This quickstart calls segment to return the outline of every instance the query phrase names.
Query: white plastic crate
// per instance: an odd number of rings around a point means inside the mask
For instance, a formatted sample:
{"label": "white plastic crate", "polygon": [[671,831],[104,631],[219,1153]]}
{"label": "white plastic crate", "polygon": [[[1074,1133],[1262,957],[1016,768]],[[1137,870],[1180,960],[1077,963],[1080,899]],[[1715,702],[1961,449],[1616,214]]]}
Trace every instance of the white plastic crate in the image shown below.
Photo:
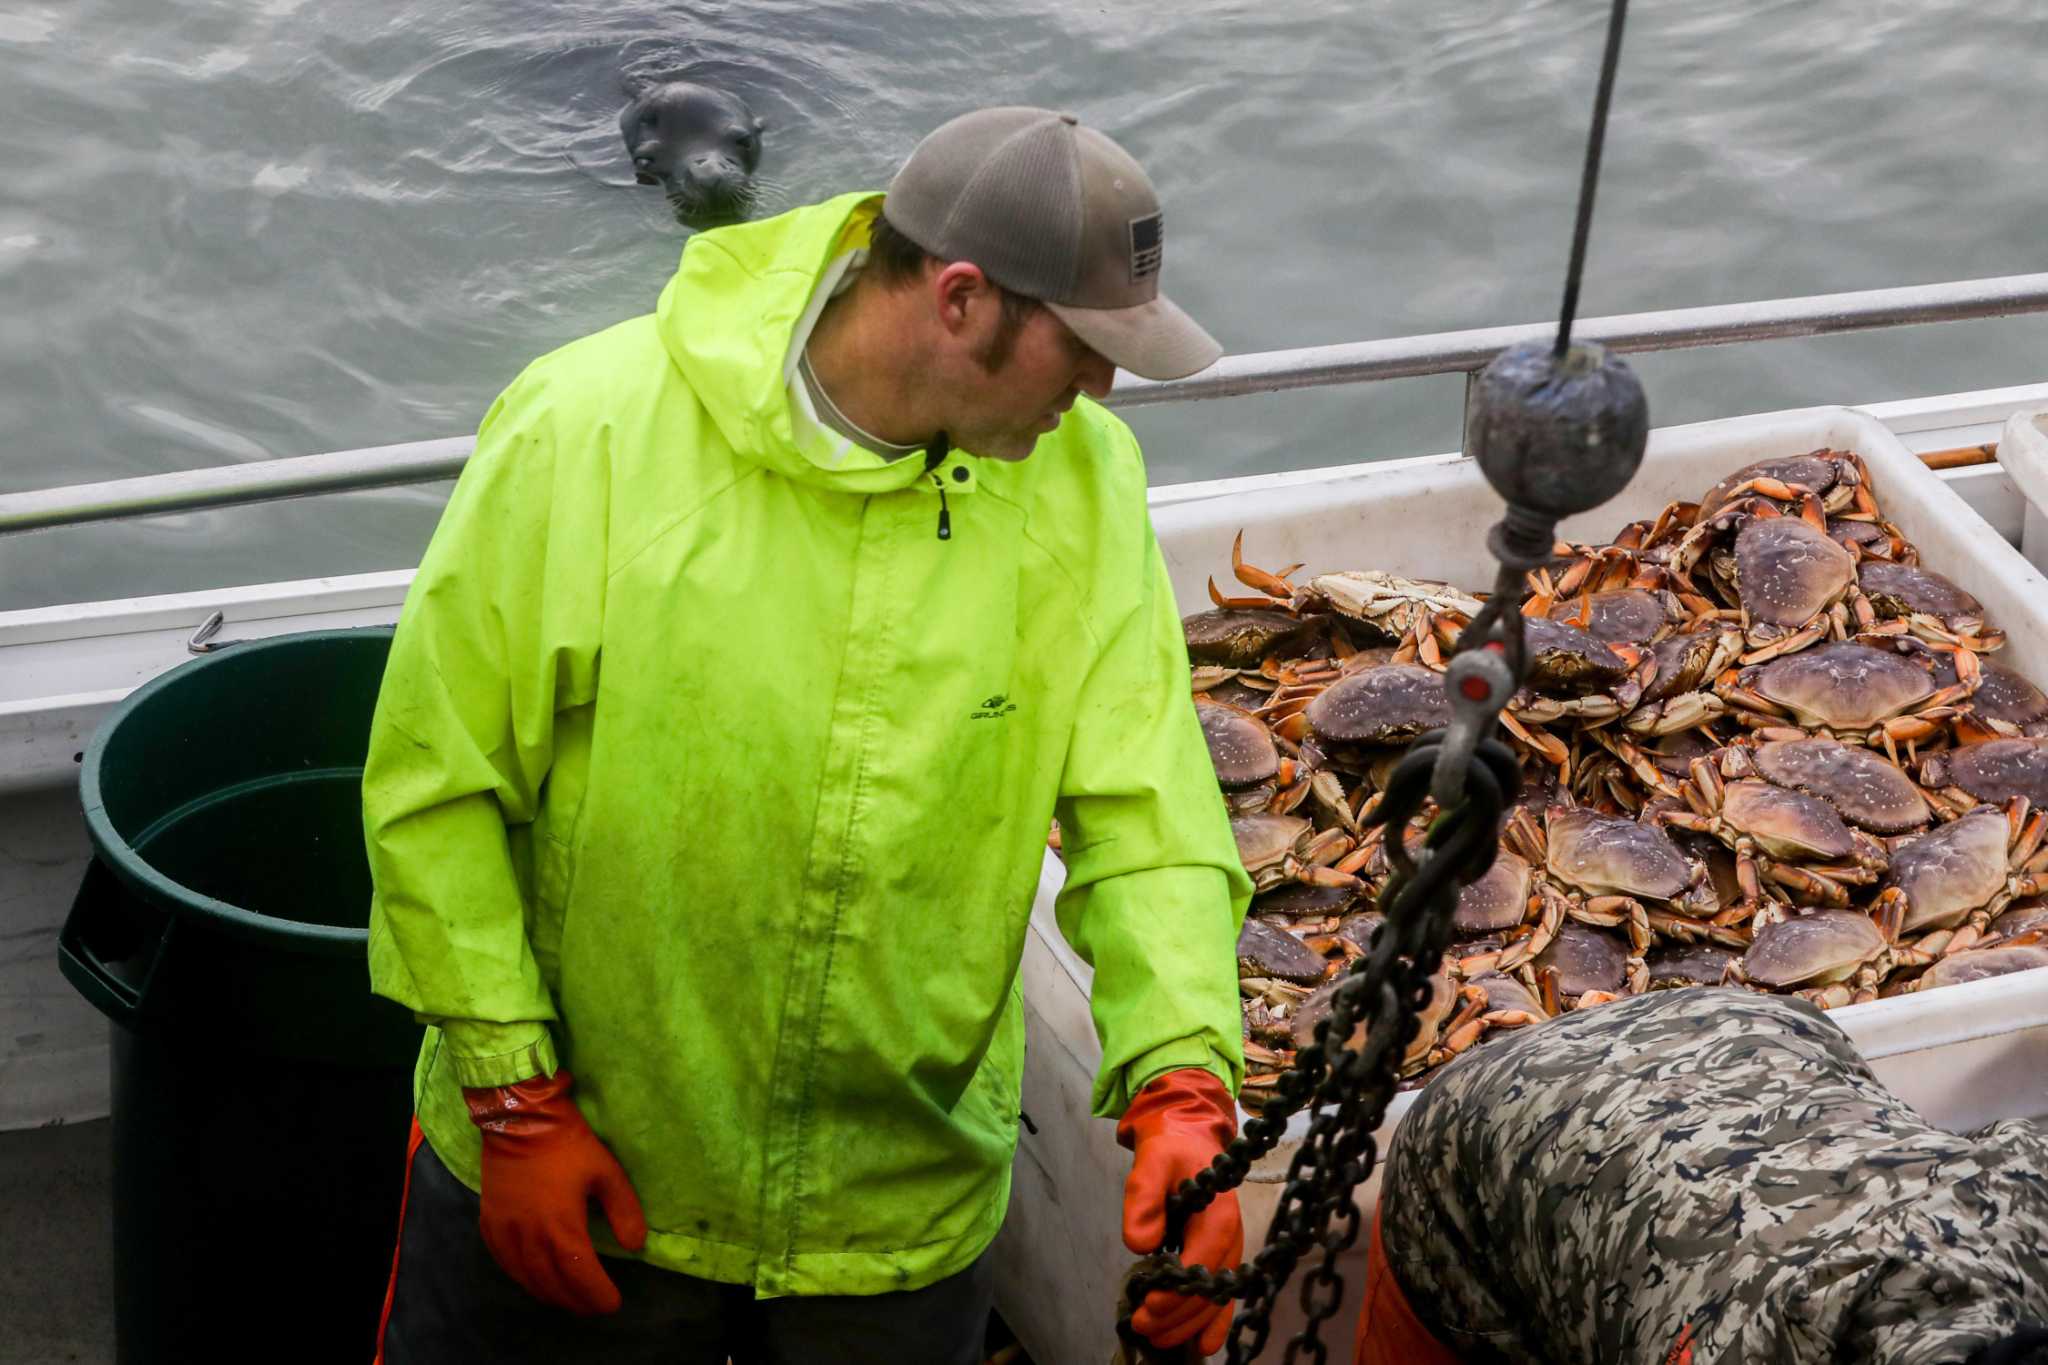
{"label": "white plastic crate", "polygon": [[1999,462],[2022,495],[2023,506],[2020,545],[2023,555],[2038,568],[2048,568],[2048,408],[2035,407],[2012,413],[2001,430],[1998,449]]}
{"label": "white plastic crate", "polygon": [[[1100,1053],[1087,1006],[1090,971],[1061,940],[1051,910],[1063,869],[1047,858],[1021,973],[1029,1028],[1023,1107],[1038,1129],[1021,1139],[1010,1216],[997,1243],[999,1306],[1037,1361],[1062,1364],[1108,1359],[1115,1295],[1130,1260],[1119,1239],[1121,1184],[1130,1163],[1107,1122],[1090,1118],[1087,1104]],[[1468,460],[1437,457],[1158,490],[1152,515],[1183,613],[1204,610],[1208,576],[1227,580],[1231,539],[1243,528],[1246,558],[1270,569],[1304,561],[1304,574],[1371,567],[1483,589],[1494,576],[1483,533],[1500,516],[1500,502]],[[1598,542],[1676,498],[1695,499],[1720,478],[1753,461],[1829,447],[1862,454],[1884,512],[1921,550],[1925,563],[1974,593],[2009,637],[2001,661],[2048,683],[2048,580],[1880,424],[1856,409],[1818,408],[1658,430],[1637,478],[1617,499],[1560,527],[1569,539]],[[1882,1079],[1935,1123],[1962,1131],[1998,1118],[2038,1116],[2048,1105],[2048,968],[1834,1011]],[[1249,1252],[1261,1245],[1304,1122],[1300,1120],[1241,1191]],[[1323,1335],[1334,1359],[1347,1359],[1364,1273],[1364,1236],[1341,1265],[1347,1301]],[[1302,1320],[1294,1284],[1277,1302],[1267,1359],[1278,1360]],[[1378,1137],[1382,1146],[1414,1096],[1403,1094]],[[2044,439],[2038,486],[2048,499],[2048,439]],[[1376,1178],[1357,1193],[1362,1209],[1374,1206]]]}

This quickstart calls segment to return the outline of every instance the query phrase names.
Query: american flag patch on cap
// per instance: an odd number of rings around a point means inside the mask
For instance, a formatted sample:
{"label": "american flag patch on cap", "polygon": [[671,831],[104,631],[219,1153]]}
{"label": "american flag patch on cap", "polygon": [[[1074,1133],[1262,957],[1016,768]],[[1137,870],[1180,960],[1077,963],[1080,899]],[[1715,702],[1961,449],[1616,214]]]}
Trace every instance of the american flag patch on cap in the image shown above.
{"label": "american flag patch on cap", "polygon": [[1159,272],[1163,254],[1163,213],[1155,213],[1130,220],[1129,225],[1131,268],[1131,278],[1134,283]]}

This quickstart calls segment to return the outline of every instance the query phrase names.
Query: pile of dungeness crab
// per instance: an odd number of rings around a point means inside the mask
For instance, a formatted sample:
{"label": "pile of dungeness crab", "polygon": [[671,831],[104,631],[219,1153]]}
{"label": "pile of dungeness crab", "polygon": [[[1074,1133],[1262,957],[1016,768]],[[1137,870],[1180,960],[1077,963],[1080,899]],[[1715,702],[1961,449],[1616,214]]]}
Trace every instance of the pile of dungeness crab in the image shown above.
{"label": "pile of dungeness crab", "polygon": [[[1881,511],[1856,454],[1823,450],[1755,464],[1599,545],[1558,543],[1553,563],[1526,579],[1527,684],[1501,716],[1526,777],[1491,871],[1459,896],[1453,940],[1403,1070],[1410,1083],[1489,1035],[1646,990],[1710,984],[1801,995],[1827,1008],[2048,964],[2048,695],[1992,658],[2004,640],[1969,593],[1930,569]],[[1257,595],[1227,596],[1209,583],[1215,609],[1185,619],[1196,705],[1255,896],[1238,947],[1248,1070],[1244,1101],[1255,1108],[1325,1013],[1337,974],[1371,942],[1389,832],[1363,823],[1407,741],[1450,720],[1440,672],[1480,601],[1452,586],[1363,569],[1306,578],[1245,564],[1241,536],[1231,555],[1236,578]]]}

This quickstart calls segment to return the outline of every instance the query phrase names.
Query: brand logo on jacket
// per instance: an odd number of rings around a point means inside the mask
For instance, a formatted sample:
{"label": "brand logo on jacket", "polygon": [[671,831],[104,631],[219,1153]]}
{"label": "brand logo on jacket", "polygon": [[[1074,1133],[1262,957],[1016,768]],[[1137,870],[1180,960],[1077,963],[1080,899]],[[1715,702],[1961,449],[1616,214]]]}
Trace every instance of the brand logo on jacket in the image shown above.
{"label": "brand logo on jacket", "polygon": [[979,708],[970,714],[970,720],[979,720],[1004,717],[1018,709],[1017,704],[1008,700],[1006,694],[997,694],[983,700]]}
{"label": "brand logo on jacket", "polygon": [[1683,1326],[1675,1341],[1664,1359],[1664,1365],[1693,1365],[1694,1355],[1693,1351],[1694,1329],[1689,1320]]}

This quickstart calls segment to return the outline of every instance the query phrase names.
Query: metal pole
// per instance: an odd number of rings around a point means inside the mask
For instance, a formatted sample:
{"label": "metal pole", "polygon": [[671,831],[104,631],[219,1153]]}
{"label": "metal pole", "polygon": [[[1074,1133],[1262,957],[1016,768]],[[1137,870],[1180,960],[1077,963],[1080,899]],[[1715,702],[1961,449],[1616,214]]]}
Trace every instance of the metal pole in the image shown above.
{"label": "metal pole", "polygon": [[475,437],[458,437],[162,474],[0,496],[0,534],[98,521],[139,517],[338,492],[417,484],[456,478],[473,449]]}
{"label": "metal pole", "polygon": [[[1574,324],[1574,336],[1623,352],[1673,350],[1757,340],[1820,335],[1931,322],[1987,318],[2048,310],[2048,273],[1981,280],[1584,319]],[[1555,323],[1537,323],[1323,347],[1229,356],[1189,379],[1159,382],[1122,377],[1106,404],[1118,408],[1481,369],[1501,348],[1552,335]]]}
{"label": "metal pole", "polygon": [[[459,437],[0,495],[0,534],[329,493],[432,482],[456,477],[473,447],[473,437]],[[2048,311],[2048,273],[1577,320],[1573,334],[1624,352],[1645,352]],[[1106,404],[1117,409],[1258,393],[1477,370],[1507,345],[1551,335],[1554,323],[1541,323],[1226,357],[1197,377],[1157,383],[1121,375]]]}

